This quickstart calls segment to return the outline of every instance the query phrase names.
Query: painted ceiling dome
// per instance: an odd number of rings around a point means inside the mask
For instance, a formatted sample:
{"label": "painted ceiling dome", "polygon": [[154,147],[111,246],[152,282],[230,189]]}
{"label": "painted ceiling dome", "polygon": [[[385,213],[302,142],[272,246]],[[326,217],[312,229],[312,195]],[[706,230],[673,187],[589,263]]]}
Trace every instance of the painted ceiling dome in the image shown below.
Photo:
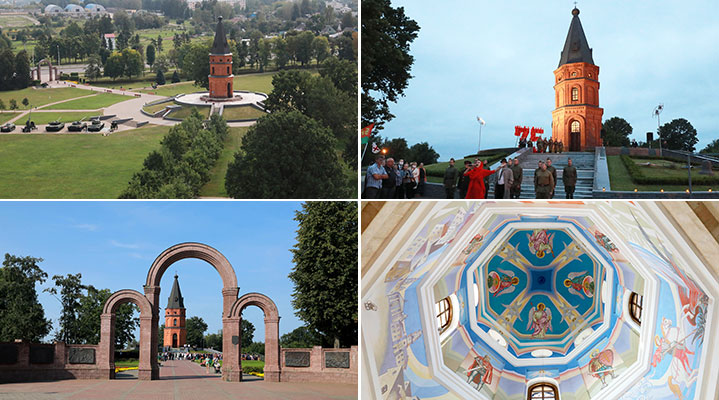
{"label": "painted ceiling dome", "polygon": [[716,314],[715,299],[719,294],[718,280],[677,235],[666,233],[666,219],[654,203],[596,202],[577,204],[447,202],[421,205],[392,234],[392,240],[363,268],[362,299],[362,339],[365,353],[366,389],[379,399],[525,399],[534,389],[556,391],[561,399],[669,398],[700,399],[712,384],[700,373],[707,357],[708,340],[719,342],[706,324],[709,315]]}

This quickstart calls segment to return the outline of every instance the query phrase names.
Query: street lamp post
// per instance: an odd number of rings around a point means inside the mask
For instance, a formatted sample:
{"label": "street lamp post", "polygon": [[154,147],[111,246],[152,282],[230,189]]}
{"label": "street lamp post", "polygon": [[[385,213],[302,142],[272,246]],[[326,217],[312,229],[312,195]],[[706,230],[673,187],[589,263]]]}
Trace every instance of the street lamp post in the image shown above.
{"label": "street lamp post", "polygon": [[479,155],[481,151],[481,138],[482,126],[485,125],[485,122],[481,117],[477,116],[477,120],[480,125],[479,130],[478,146],[478,150],[477,154],[479,157]]}
{"label": "street lamp post", "polygon": [[660,152],[659,153],[661,157],[663,155],[662,148],[662,139],[660,131],[660,114],[663,110],[664,107],[663,104],[659,104],[654,110],[653,113],[653,117],[654,115],[657,119],[658,123],[658,128],[657,133],[659,140],[659,148]]}

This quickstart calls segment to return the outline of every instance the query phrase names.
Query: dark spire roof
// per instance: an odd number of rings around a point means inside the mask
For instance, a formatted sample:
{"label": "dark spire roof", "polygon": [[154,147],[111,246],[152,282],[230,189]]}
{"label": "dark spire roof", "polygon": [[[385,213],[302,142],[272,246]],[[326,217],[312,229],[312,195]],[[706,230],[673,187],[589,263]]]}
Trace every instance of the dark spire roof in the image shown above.
{"label": "dark spire roof", "polygon": [[579,17],[579,10],[575,7],[572,11],[573,16],[563,50],[560,58],[559,67],[565,64],[583,62],[595,65],[592,57],[592,50],[589,46],[582,27]]}
{"label": "dark spire roof", "polygon": [[219,16],[216,31],[211,51],[212,54],[229,54],[230,52],[229,46],[227,41],[225,32],[222,23],[222,16]]}
{"label": "dark spire roof", "polygon": [[173,309],[184,308],[184,300],[181,293],[178,280],[178,276],[176,273],[174,277],[175,278],[172,289],[170,295],[168,299],[167,309]]}

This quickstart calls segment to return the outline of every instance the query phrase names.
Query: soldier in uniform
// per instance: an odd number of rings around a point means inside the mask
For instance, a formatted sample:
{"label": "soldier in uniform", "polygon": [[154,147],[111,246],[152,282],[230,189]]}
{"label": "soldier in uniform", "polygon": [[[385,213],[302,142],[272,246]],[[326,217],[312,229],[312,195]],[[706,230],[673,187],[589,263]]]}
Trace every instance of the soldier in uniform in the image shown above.
{"label": "soldier in uniform", "polygon": [[552,174],[553,178],[553,183],[550,195],[549,199],[554,197],[555,189],[557,181],[557,175],[556,168],[552,166],[552,162],[550,158],[547,158],[546,163],[546,169]]}
{"label": "soldier in uniform", "polygon": [[521,194],[521,186],[523,175],[523,169],[519,166],[519,162],[518,158],[515,158],[511,169],[513,173],[513,183],[511,188],[510,195],[512,199],[519,199]]}
{"label": "soldier in uniform", "polygon": [[535,172],[534,182],[536,198],[539,199],[549,199],[554,186],[554,180],[551,172],[548,171],[545,162],[539,161],[540,166]]}
{"label": "soldier in uniform", "polygon": [[565,188],[566,199],[573,199],[577,178],[577,169],[573,165],[572,159],[570,157],[568,160],[568,166],[563,169],[563,180]]}

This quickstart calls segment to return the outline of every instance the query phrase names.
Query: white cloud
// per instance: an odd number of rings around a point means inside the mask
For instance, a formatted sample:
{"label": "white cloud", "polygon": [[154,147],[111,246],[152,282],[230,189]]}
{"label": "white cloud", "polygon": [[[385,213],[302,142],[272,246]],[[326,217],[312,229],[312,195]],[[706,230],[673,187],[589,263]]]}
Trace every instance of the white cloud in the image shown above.
{"label": "white cloud", "polygon": [[110,240],[110,244],[115,247],[129,249],[139,249],[141,246],[139,244],[131,243],[122,243],[115,240]]}
{"label": "white cloud", "polygon": [[96,225],[92,224],[74,224],[76,225],[72,225],[72,227],[77,229],[91,231],[96,231],[100,228]]}

